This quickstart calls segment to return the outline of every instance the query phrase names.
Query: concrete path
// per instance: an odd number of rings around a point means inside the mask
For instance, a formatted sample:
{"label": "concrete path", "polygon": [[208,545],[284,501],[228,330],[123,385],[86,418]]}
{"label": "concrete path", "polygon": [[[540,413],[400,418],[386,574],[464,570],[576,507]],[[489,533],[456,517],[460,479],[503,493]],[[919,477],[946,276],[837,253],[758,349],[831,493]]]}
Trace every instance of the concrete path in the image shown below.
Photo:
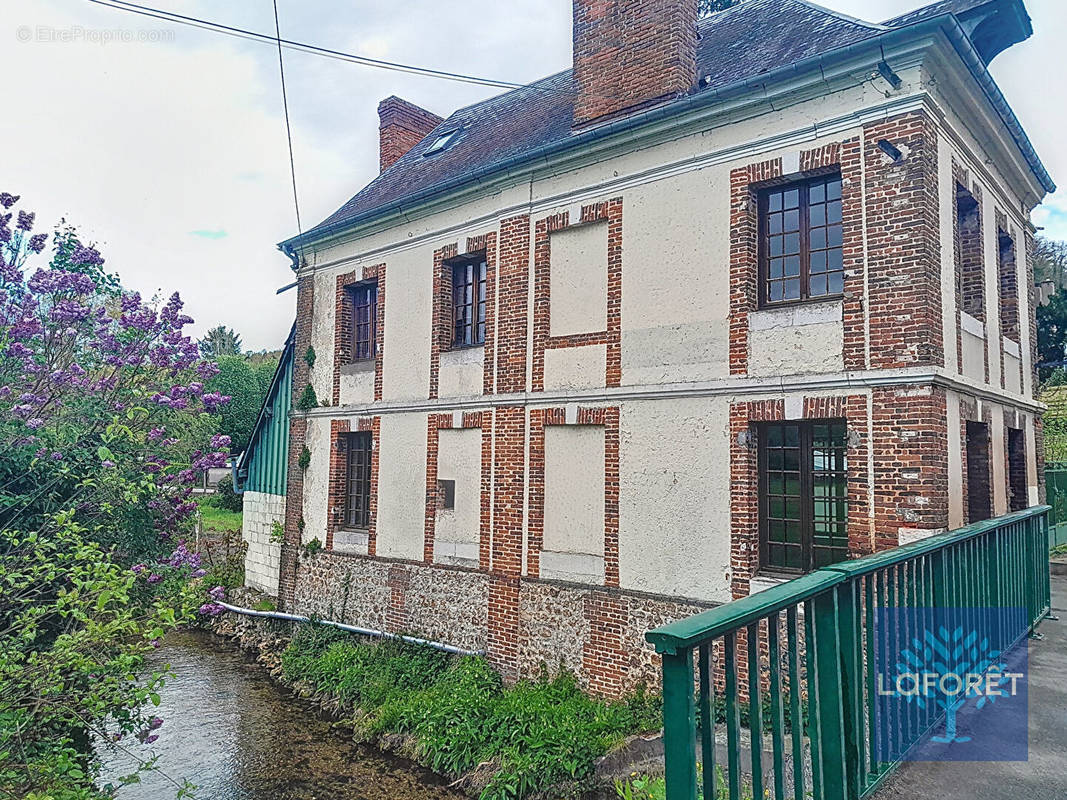
{"label": "concrete path", "polygon": [[1043,640],[1029,642],[1029,762],[915,762],[903,764],[875,796],[879,800],[894,800],[898,798],[929,798],[939,800],[1064,800],[1067,796],[1067,577],[1054,575],[1052,579],[1052,614],[1061,617],[1059,621],[1044,620],[1037,630],[1045,636]]}

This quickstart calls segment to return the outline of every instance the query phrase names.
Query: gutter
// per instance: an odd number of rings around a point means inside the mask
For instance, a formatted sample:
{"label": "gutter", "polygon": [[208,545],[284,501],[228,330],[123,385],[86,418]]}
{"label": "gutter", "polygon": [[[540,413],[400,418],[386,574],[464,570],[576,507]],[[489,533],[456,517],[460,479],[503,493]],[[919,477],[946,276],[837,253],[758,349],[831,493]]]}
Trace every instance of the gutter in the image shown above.
{"label": "gutter", "polygon": [[395,634],[331,621],[318,619],[314,620],[306,616],[297,615],[274,611],[260,611],[234,606],[220,601],[216,603],[228,611],[245,616],[261,617],[295,622],[308,623],[313,622],[356,634],[376,638],[393,639],[428,647],[444,652],[461,656],[485,656],[485,650],[469,650],[445,643],[406,635]]}
{"label": "gutter", "polygon": [[615,135],[632,132],[648,124],[684,114],[739,95],[749,94],[774,82],[803,72],[814,71],[886,43],[909,39],[920,33],[943,31],[1005,124],[1035,176],[1047,192],[1053,193],[1056,187],[1033,147],[1017,118],[981,60],[954,14],[944,14],[917,23],[879,33],[867,39],[789,64],[717,89],[706,89],[664,104],[481,167],[466,174],[437,184],[393,202],[279,242],[278,248],[297,262],[296,249],[367,222],[396,213],[402,213],[462,188],[471,188],[491,176],[504,175],[519,167],[528,169],[540,161],[547,162],[550,157]]}

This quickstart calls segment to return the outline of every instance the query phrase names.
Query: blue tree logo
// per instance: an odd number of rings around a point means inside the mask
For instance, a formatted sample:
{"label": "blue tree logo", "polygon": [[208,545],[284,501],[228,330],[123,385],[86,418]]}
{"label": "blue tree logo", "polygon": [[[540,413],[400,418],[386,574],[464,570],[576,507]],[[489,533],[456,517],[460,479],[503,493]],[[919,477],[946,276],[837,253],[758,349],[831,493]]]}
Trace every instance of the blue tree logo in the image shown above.
{"label": "blue tree logo", "polygon": [[932,741],[949,744],[968,742],[972,737],[960,735],[957,730],[957,715],[969,700],[976,698],[976,709],[980,709],[1002,697],[1016,695],[1016,681],[1022,674],[1007,672],[1008,666],[1001,658],[1001,651],[991,648],[988,637],[979,638],[977,631],[966,633],[962,625],[951,631],[941,625],[935,633],[927,629],[923,638],[912,638],[910,646],[901,651],[891,689],[882,693],[902,697],[924,709],[932,702],[946,713],[944,734],[932,736]]}

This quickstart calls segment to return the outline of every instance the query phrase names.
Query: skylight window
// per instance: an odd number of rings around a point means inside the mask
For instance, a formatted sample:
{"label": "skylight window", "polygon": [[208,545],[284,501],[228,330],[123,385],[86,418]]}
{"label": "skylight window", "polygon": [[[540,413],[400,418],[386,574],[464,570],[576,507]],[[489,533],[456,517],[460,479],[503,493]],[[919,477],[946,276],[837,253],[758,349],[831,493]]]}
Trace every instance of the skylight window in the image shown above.
{"label": "skylight window", "polygon": [[423,153],[423,156],[429,156],[440,152],[447,148],[458,136],[461,129],[457,128],[440,134],[427,148]]}

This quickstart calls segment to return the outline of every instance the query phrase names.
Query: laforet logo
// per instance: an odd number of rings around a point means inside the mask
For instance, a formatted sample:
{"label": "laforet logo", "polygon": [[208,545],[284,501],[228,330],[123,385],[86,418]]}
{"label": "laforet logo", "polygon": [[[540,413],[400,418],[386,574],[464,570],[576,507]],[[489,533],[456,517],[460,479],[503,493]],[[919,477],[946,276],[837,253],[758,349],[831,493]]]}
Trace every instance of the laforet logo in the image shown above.
{"label": "laforet logo", "polygon": [[[1026,638],[1025,609],[1010,608],[885,608],[877,610],[871,635],[874,655],[874,715],[881,760],[1027,760]],[[911,746],[915,730],[928,731],[917,745]]]}

